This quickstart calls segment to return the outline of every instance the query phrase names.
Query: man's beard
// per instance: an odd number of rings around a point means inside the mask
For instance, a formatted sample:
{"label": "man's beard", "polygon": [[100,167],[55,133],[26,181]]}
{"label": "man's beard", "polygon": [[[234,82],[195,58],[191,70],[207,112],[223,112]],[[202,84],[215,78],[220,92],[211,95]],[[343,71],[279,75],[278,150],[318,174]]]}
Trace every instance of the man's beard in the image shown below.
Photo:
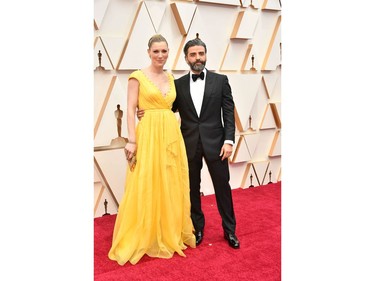
{"label": "man's beard", "polygon": [[190,63],[189,61],[189,65],[192,71],[201,72],[205,67],[206,61],[197,61],[201,63],[200,65],[195,64],[198,62]]}

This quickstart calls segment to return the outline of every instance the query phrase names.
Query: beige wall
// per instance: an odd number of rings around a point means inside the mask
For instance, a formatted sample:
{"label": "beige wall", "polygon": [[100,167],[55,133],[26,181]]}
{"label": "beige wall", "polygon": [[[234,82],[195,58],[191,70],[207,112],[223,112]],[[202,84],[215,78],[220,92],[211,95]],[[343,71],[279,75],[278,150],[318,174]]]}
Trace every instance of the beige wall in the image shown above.
{"label": "beige wall", "polygon": [[[207,44],[207,69],[227,75],[231,85],[236,108],[236,141],[230,165],[232,188],[247,188],[250,184],[250,175],[254,186],[264,184],[281,180],[281,16],[281,9],[279,1],[264,0],[252,1],[219,0],[205,1],[144,1],[94,0],[93,62],[94,84],[94,217],[100,216],[105,212],[104,199],[108,202],[107,209],[108,213],[115,213],[124,192],[126,162],[123,149],[116,147],[113,142],[118,136],[114,112],[118,103],[126,112],[126,100],[127,78],[132,71],[148,65],[149,59],[146,53],[148,39],[155,33],[161,33],[168,39],[170,54],[166,67],[177,78],[188,72],[188,67],[183,59],[182,48],[185,42],[195,37],[196,32],[200,34],[200,38]],[[213,193],[213,185],[205,165],[202,176],[202,192],[206,195]],[[122,137],[127,137],[126,118],[122,118]],[[102,54],[101,65],[104,69],[99,69],[98,55],[99,49]]]}

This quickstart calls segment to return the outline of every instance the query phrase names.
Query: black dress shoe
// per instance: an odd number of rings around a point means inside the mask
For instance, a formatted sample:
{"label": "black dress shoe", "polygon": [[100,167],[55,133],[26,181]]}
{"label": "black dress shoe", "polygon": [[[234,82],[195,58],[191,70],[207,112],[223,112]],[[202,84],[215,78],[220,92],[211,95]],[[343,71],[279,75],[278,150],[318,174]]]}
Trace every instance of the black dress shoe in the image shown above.
{"label": "black dress shoe", "polygon": [[196,245],[198,245],[202,242],[203,238],[203,231],[196,231],[195,233],[196,241]]}
{"label": "black dress shoe", "polygon": [[229,233],[224,233],[224,239],[228,241],[229,246],[230,246],[235,249],[237,249],[241,246],[240,245],[239,241],[235,234]]}

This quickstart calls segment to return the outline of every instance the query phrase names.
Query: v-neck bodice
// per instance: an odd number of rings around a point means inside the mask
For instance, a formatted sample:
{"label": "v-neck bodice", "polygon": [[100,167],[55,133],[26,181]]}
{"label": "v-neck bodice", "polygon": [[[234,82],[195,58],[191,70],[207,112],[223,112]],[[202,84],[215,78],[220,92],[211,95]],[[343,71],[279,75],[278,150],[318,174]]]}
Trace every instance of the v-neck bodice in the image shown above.
{"label": "v-neck bodice", "polygon": [[144,109],[171,109],[174,101],[176,97],[176,93],[173,76],[169,73],[166,73],[168,77],[169,83],[169,91],[163,95],[163,93],[145,73],[140,70],[135,70],[129,77],[129,79],[134,78],[139,81],[139,108]]}

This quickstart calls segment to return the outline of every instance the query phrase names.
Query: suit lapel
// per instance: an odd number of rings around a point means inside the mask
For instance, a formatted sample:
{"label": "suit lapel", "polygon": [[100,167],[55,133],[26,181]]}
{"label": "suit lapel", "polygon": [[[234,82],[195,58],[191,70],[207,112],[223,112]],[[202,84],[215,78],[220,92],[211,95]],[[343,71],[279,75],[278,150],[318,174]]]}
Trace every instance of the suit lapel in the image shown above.
{"label": "suit lapel", "polygon": [[208,99],[212,92],[211,90],[213,87],[214,80],[211,74],[207,69],[206,71],[206,78],[204,93],[201,109],[201,114],[202,114],[207,105]]}

